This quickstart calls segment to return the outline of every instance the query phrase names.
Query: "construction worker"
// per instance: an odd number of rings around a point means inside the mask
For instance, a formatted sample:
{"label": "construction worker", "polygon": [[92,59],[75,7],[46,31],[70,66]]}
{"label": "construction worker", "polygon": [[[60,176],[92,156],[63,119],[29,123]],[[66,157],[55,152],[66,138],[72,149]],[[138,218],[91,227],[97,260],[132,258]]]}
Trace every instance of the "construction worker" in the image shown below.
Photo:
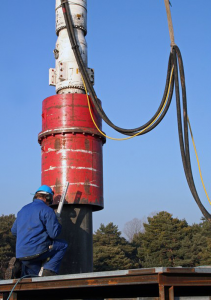
{"label": "construction worker", "polygon": [[43,268],[42,276],[48,276],[57,275],[59,272],[60,265],[67,248],[67,241],[55,239],[60,234],[62,227],[53,209],[49,206],[53,201],[53,197],[54,193],[50,187],[46,185],[42,185],[36,192],[32,203],[25,206],[18,212],[16,221],[15,221],[11,230],[13,235],[17,237],[16,246],[16,258],[22,262],[22,276],[27,275],[38,275]]}

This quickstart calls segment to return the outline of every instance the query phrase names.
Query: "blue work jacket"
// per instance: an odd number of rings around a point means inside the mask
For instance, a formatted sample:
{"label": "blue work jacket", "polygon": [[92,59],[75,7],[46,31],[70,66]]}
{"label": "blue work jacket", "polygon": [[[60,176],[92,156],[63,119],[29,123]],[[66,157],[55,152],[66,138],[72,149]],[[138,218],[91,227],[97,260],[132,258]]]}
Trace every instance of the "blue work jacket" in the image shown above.
{"label": "blue work jacket", "polygon": [[53,209],[49,207],[41,200],[35,199],[33,202],[25,206],[18,212],[16,221],[15,221],[11,230],[13,235],[17,236],[16,247],[16,257],[21,258],[28,257],[40,254],[46,251],[52,243],[52,239],[53,240],[60,234],[61,230],[61,226],[58,221],[55,213]]}

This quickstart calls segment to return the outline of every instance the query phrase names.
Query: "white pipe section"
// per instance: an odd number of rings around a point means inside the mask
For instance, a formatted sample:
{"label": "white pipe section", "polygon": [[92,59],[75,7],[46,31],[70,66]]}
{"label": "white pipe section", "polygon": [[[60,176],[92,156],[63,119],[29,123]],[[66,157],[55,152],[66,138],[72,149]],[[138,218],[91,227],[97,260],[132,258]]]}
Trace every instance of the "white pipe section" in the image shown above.
{"label": "white pipe section", "polygon": [[[61,5],[61,0],[56,0],[56,33],[58,37],[56,44],[56,49],[54,50],[55,60],[56,60],[54,69],[50,69],[49,74],[49,84],[55,86],[56,86],[56,93],[60,94],[73,93],[85,93],[83,83],[78,67],[69,39],[67,30],[65,24],[65,22]],[[75,32],[81,54],[84,62],[87,67],[87,45],[85,37],[87,30],[87,0],[72,0],[74,1],[67,0],[69,5],[75,29]],[[87,68],[88,74],[89,72],[91,82],[94,84],[94,70]]]}

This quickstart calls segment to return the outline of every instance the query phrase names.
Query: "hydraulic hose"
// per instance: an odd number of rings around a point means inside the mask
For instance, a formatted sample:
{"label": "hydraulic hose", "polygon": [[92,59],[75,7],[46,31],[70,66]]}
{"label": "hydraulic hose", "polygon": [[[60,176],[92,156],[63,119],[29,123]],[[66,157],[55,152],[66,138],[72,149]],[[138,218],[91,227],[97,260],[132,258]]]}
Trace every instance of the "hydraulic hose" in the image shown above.
{"label": "hydraulic hose", "polygon": [[[175,84],[176,101],[178,125],[178,131],[181,155],[185,175],[191,192],[199,208],[207,220],[211,222],[211,216],[201,202],[196,189],[193,177],[191,165],[189,148],[187,104],[185,80],[184,70],[181,52],[174,42],[173,27],[170,32],[171,40],[172,53],[170,53],[165,87],[163,97],[159,107],[153,117],[145,124],[139,127],[131,129],[126,129],[115,125],[107,116],[101,106],[91,82],[85,65],[82,58],[77,40],[75,35],[74,26],[69,6],[66,0],[61,0],[63,12],[68,34],[73,51],[81,74],[87,90],[91,98],[93,104],[102,119],[110,126],[117,131],[125,135],[131,136],[144,134],[152,130],[159,124],[166,114],[171,103],[174,87],[174,82]],[[181,112],[179,83],[178,66],[179,62],[180,81],[182,90],[183,116],[183,120],[184,132],[183,132]],[[171,26],[172,23],[170,16],[170,12],[168,9],[168,1],[164,0],[167,8],[168,21]],[[170,93],[164,109],[163,106],[166,100],[169,83],[170,85]],[[174,75],[170,84],[170,74],[174,67]]]}
{"label": "hydraulic hose", "polygon": [[[172,20],[169,0],[164,0],[167,16],[169,32],[171,43],[171,47],[174,59],[175,86],[176,96],[177,113],[178,123],[178,130],[180,146],[181,153],[184,170],[187,181],[192,194],[198,206],[202,213],[208,221],[211,221],[211,216],[208,212],[204,207],[201,202],[196,189],[193,177],[191,165],[189,148],[188,125],[187,100],[186,94],[185,77],[183,63],[181,53],[179,49],[176,45],[174,39],[174,32]],[[183,133],[181,113],[180,100],[179,82],[178,75],[178,61],[179,63],[180,80],[182,91],[183,113],[184,139],[183,137]],[[202,179],[198,158],[196,152],[197,162],[198,160],[199,171],[203,186],[207,197],[210,203],[210,200],[208,196]],[[192,136],[191,127],[190,129],[191,134]],[[196,153],[195,144],[194,146],[195,151]]]}
{"label": "hydraulic hose", "polygon": [[[90,81],[88,74],[80,53],[79,45],[78,45],[74,30],[74,27],[69,7],[68,3],[64,0],[61,0],[61,3],[63,10],[64,17],[71,45],[81,74],[83,78],[88,91],[92,101],[97,111],[103,120],[110,126],[117,131],[123,134],[131,136],[146,128],[158,116],[165,101],[169,84],[170,79],[171,67],[171,62],[172,58],[170,53],[168,68],[165,88],[162,100],[160,105],[157,111],[151,119],[145,124],[139,127],[132,129],[126,129],[116,126],[107,116],[101,106],[91,82]],[[150,131],[157,126],[164,117],[170,105],[173,93],[174,80],[173,78],[171,85],[170,93],[166,108],[160,116],[158,120],[153,124],[152,128],[149,128],[144,131],[143,134]]]}
{"label": "hydraulic hose", "polygon": [[[175,83],[176,101],[177,108],[178,130],[179,138],[181,154],[183,166],[187,181],[191,192],[199,208],[206,219],[211,222],[211,217],[210,213],[206,210],[201,201],[198,195],[195,185],[193,177],[191,163],[190,159],[189,142],[188,132],[187,105],[186,89],[185,82],[184,68],[181,53],[178,47],[173,45],[174,68]],[[183,122],[184,130],[182,127],[181,109],[180,102],[179,79],[178,72],[178,62],[179,62],[180,79],[182,91],[183,115]]]}
{"label": "hydraulic hose", "polygon": [[[163,112],[164,108],[165,110],[167,106],[166,104],[169,97],[171,85],[171,83],[173,75],[174,68],[172,68],[170,82],[170,84],[168,88],[167,96],[163,106],[158,116],[153,120],[151,124],[147,125],[149,126],[147,127],[141,131],[131,136],[123,138],[115,138],[107,136],[105,133],[100,130],[93,117],[92,110],[90,105],[90,101],[85,83],[84,82],[83,78],[82,78],[86,94],[87,98],[88,108],[89,108],[90,116],[96,128],[100,133],[100,134],[109,139],[119,141],[128,140],[138,136],[139,135],[144,134],[144,130],[145,131],[149,129],[149,131],[152,130],[152,124],[153,126]],[[210,202],[211,204],[211,201]]]}
{"label": "hydraulic hose", "polygon": [[7,300],[9,300],[12,295],[12,294],[16,287],[23,279],[33,277],[39,277],[39,275],[32,274],[30,275],[25,275],[18,279],[17,281],[10,292],[8,298],[7,296]]}

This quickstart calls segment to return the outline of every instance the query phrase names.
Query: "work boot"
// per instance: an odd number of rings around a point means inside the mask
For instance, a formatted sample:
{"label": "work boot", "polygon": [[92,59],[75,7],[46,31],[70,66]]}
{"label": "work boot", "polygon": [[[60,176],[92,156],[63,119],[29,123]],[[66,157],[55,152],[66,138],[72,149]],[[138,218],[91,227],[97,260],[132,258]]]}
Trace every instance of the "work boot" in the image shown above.
{"label": "work boot", "polygon": [[21,277],[22,265],[21,261],[15,257],[14,257],[10,259],[8,268],[7,269],[5,272],[5,280],[10,279],[14,279],[19,278]]}
{"label": "work boot", "polygon": [[57,276],[58,274],[53,271],[45,269],[44,268],[42,275],[42,277],[49,276]]}

